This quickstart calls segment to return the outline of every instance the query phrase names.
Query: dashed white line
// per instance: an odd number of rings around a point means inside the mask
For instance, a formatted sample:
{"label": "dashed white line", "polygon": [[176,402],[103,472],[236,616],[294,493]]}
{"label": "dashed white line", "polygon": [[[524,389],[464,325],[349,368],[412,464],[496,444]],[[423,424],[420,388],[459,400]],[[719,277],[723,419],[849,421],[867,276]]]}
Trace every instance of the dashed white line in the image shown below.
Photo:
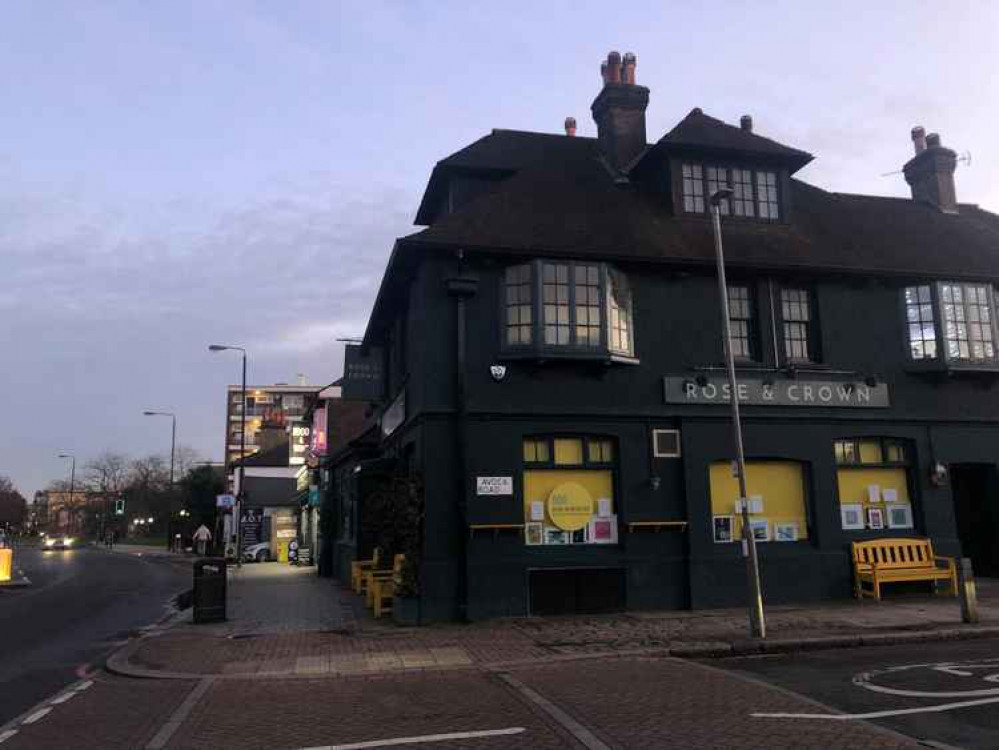
{"label": "dashed white line", "polygon": [[7,740],[10,739],[18,733],[18,730],[13,729],[0,732],[0,745]]}
{"label": "dashed white line", "polygon": [[35,723],[46,716],[52,711],[51,707],[47,707],[33,713],[24,719],[23,719],[21,723],[26,725]]}
{"label": "dashed white line", "polygon": [[471,731],[429,735],[395,738],[346,744],[322,746],[302,749],[306,750],[363,750],[367,748],[376,748],[408,744],[439,742],[461,739],[501,736],[519,734],[527,730],[523,727],[513,727],[504,729]]}
{"label": "dashed white line", "polygon": [[61,695],[50,701],[50,705],[58,705],[66,702],[78,694],[78,693],[74,691],[70,691]]}
{"label": "dashed white line", "polygon": [[72,688],[76,691],[81,691],[85,690],[89,688],[94,684],[94,680],[87,680]]}

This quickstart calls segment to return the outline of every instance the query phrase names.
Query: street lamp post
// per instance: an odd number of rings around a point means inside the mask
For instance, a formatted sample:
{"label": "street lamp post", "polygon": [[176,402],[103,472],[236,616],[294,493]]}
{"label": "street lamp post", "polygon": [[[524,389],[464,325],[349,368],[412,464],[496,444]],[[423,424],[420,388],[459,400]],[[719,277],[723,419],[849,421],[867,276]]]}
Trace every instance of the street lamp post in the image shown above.
{"label": "street lamp post", "polygon": [[741,501],[741,514],[743,537],[743,551],[746,562],[747,585],[749,594],[749,627],[751,637],[765,638],[766,631],[756,543],[750,524],[745,461],[738,394],[733,353],[731,343],[731,329],[720,220],[720,203],[732,196],[734,190],[724,187],[714,192],[710,197],[713,236],[715,248],[726,365],[728,375],[733,436],[736,452],[739,490]]}
{"label": "street lamp post", "polygon": [[168,550],[171,546],[173,541],[171,534],[171,519],[172,507],[174,496],[174,472],[175,458],[176,436],[176,415],[173,413],[146,410],[142,413],[146,416],[161,416],[170,417],[172,421],[171,434],[171,447],[170,462],[169,485],[169,492],[167,506],[167,544]]}
{"label": "street lamp post", "polygon": [[[241,539],[241,518],[242,500],[245,493],[245,460],[246,410],[246,388],[247,354],[245,348],[236,346],[211,344],[208,348],[210,352],[219,352],[229,350],[241,351],[242,358],[241,399],[240,461],[239,466],[239,490],[236,497],[234,511],[234,526],[236,533],[236,561],[237,567],[241,567],[242,560]],[[226,430],[228,434],[228,424]]]}
{"label": "street lamp post", "polygon": [[70,498],[69,502],[70,508],[70,523],[72,527],[76,512],[74,501],[75,477],[75,455],[63,453],[60,453],[58,457],[65,459],[67,458],[72,459],[70,487]]}

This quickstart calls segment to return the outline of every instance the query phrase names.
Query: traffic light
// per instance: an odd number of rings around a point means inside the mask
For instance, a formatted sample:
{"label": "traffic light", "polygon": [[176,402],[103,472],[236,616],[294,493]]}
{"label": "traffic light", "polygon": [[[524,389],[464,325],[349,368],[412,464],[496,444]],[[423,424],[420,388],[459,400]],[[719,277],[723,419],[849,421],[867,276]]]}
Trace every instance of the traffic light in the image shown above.
{"label": "traffic light", "polygon": [[115,515],[124,515],[125,511],[125,500],[122,498],[115,500]]}

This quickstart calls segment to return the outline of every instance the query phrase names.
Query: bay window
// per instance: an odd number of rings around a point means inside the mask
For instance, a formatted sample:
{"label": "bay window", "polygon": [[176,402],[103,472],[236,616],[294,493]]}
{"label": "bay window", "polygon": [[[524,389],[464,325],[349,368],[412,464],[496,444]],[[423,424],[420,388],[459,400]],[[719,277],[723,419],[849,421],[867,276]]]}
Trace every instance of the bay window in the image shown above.
{"label": "bay window", "polygon": [[999,362],[996,345],[994,293],[990,285],[977,283],[944,282],[905,287],[903,297],[907,340],[910,359],[916,362],[942,361],[963,365],[993,365]]}
{"label": "bay window", "polygon": [[632,298],[627,276],[603,263],[543,260],[508,267],[504,272],[503,311],[503,343],[508,352],[521,351],[552,355],[634,357]]}

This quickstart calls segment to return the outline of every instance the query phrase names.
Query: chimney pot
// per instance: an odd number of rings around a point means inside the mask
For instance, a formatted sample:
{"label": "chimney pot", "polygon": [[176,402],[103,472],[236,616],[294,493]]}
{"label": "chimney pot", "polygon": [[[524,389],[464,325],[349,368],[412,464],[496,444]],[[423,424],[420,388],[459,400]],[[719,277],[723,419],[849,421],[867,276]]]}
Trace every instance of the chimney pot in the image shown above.
{"label": "chimney pot", "polygon": [[606,60],[602,60],[600,68],[601,76],[604,84],[609,83],[608,65]]}
{"label": "chimney pot", "polygon": [[925,131],[922,126],[916,126],[911,129],[911,137],[914,145],[915,153],[918,154],[924,150],[925,150],[927,145]]}
{"label": "chimney pot", "polygon": [[740,126],[742,130],[751,133],[753,130],[753,120],[750,115],[746,114],[740,118]]}
{"label": "chimney pot", "polygon": [[937,133],[931,133],[926,136],[926,147],[928,148],[941,147],[941,136]]}
{"label": "chimney pot", "polygon": [[566,135],[571,137],[576,135],[577,124],[574,117],[567,117],[564,123],[565,131]]}
{"label": "chimney pot", "polygon": [[621,56],[619,52],[615,51],[611,51],[608,55],[607,62],[607,67],[608,83],[621,83]]}
{"label": "chimney pot", "polygon": [[624,55],[622,69],[622,73],[623,83],[630,85],[635,85],[635,71],[637,64],[637,58],[635,54],[631,52],[629,52]]}

